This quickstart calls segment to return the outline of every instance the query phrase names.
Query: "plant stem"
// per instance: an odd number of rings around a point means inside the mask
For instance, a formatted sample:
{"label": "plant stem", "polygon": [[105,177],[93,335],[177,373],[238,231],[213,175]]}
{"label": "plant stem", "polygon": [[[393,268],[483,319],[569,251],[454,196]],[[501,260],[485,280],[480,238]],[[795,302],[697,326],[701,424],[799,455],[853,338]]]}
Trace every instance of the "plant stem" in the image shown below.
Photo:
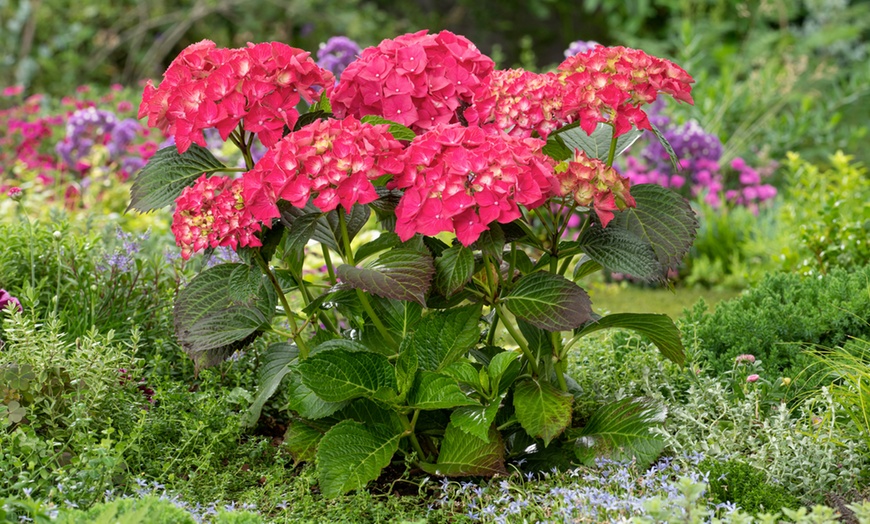
{"label": "plant stem", "polygon": [[329,249],[325,245],[321,244],[321,247],[325,265],[326,265],[329,280],[331,285],[335,285],[337,281],[335,276],[333,264],[331,260],[331,256],[329,253]]}
{"label": "plant stem", "polygon": [[[398,344],[391,334],[386,328],[372,307],[366,294],[360,289],[355,289],[356,293],[365,311],[368,315],[375,327],[385,340],[393,349],[398,349]],[[340,206],[336,210],[339,218],[339,222],[343,245],[345,252],[344,259],[349,265],[354,265],[354,258],[352,248],[350,242],[344,208]]]}
{"label": "plant stem", "polygon": [[489,331],[487,335],[487,346],[494,346],[495,336],[495,332],[496,334],[499,319],[498,315],[494,315],[490,327]]}
{"label": "plant stem", "polygon": [[[564,375],[567,367],[565,360],[560,359],[556,361],[554,368],[558,383],[561,390],[567,392],[567,383]],[[561,336],[557,333],[553,333],[552,339],[554,346],[554,355],[560,355],[561,351]]]}
{"label": "plant stem", "polygon": [[608,159],[606,165],[609,167],[611,167],[615,158],[615,154],[617,141],[617,137],[615,134],[615,128],[611,125],[613,128],[613,134],[608,155]]}
{"label": "plant stem", "polygon": [[262,269],[269,279],[276,291],[284,309],[293,333],[293,339],[297,346],[300,352],[300,357],[305,360],[308,356],[309,350],[305,341],[301,335],[300,329],[298,328],[295,317],[284,293],[277,279],[264,259],[260,251],[256,249],[256,254],[255,258]]}
{"label": "plant stem", "polygon": [[416,408],[410,422],[408,420],[407,415],[402,415],[402,421],[405,428],[404,434],[408,436],[415,451],[418,454],[419,460],[427,460],[428,456],[423,451],[414,431],[416,423],[418,419],[421,410]]}
{"label": "plant stem", "polygon": [[537,360],[531,352],[526,341],[518,331],[516,327],[510,322],[506,320],[506,315],[503,309],[500,305],[496,304],[495,306],[498,317],[502,317],[502,323],[521,349],[524,355],[528,361],[534,375],[537,376],[539,372],[539,369]]}

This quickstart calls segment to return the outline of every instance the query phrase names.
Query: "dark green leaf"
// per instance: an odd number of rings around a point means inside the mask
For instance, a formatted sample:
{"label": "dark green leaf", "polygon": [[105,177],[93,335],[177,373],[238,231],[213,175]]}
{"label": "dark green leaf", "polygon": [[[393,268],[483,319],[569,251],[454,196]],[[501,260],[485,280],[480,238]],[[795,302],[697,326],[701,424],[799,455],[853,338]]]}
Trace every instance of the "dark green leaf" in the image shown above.
{"label": "dark green leaf", "polygon": [[364,398],[360,398],[353,401],[340,412],[345,417],[368,425],[375,424],[379,424],[398,432],[404,431],[402,420],[395,410],[382,408],[376,401]]}
{"label": "dark green leaf", "polygon": [[315,459],[315,452],[318,444],[324,433],[298,420],[294,420],[290,424],[285,434],[284,440],[284,444],[290,452],[295,462],[309,462]]}
{"label": "dark green leaf", "polygon": [[320,110],[312,110],[299,116],[299,117],[294,127],[293,131],[297,131],[306,126],[316,121],[330,118],[333,116],[331,112],[322,109]]}
{"label": "dark green leaf", "polygon": [[514,389],[513,403],[517,419],[528,434],[536,438],[541,438],[546,446],[556,437],[562,433],[571,421],[573,398],[569,393],[558,390],[548,382],[541,382],[531,379],[527,379],[517,383]]}
{"label": "dark green leaf", "polygon": [[415,345],[419,361],[419,368],[431,371],[439,371],[457,360],[479,341],[480,333],[478,325],[482,305],[476,304],[443,311],[432,311],[418,322],[409,342]]}
{"label": "dark green leaf", "polygon": [[159,150],[152,156],[136,177],[131,188],[131,202],[126,210],[135,209],[141,212],[146,212],[172,205],[185,187],[189,186],[203,174],[209,174],[226,170],[226,167],[208,150],[193,143],[184,154],[179,154],[175,145]]}
{"label": "dark green leaf", "polygon": [[284,257],[285,259],[292,255],[297,255],[303,252],[305,246],[314,235],[317,229],[318,221],[322,218],[322,214],[318,213],[309,213],[298,217],[294,217],[287,229],[287,235],[284,244]]}
{"label": "dark green leaf", "polygon": [[322,494],[329,499],[350,491],[363,488],[369,482],[378,478],[382,469],[387,466],[398,449],[401,434],[381,425],[367,425],[350,420],[344,420],[329,430],[321,440],[316,453],[316,470]]}
{"label": "dark green leaf", "polygon": [[[556,135],[571,150],[580,149],[586,153],[588,157],[604,161],[608,159],[613,131],[613,126],[600,122],[590,137],[579,125]],[[616,148],[614,158],[619,156],[643,134],[643,130],[634,128],[626,133],[617,137]]]}
{"label": "dark green leaf", "polygon": [[[367,222],[371,214],[371,210],[368,205],[355,204],[350,211],[345,213],[345,217],[349,240],[353,240],[357,234],[361,231]],[[339,214],[343,208],[339,208],[326,214],[326,220],[332,232],[335,239],[342,239],[341,232]],[[339,242],[339,252],[343,254],[344,250],[343,243]]]}
{"label": "dark green leaf", "polygon": [[587,276],[603,269],[602,265],[585,255],[580,260],[575,267],[573,277],[573,281],[577,282]]}
{"label": "dark green leaf", "polygon": [[415,344],[411,343],[410,338],[405,338],[400,345],[399,355],[396,364],[396,372],[398,391],[400,395],[406,395],[411,390],[419,364],[418,357]]}
{"label": "dark green leaf", "polygon": [[667,273],[659,261],[651,245],[643,240],[631,231],[622,228],[602,227],[594,222],[581,236],[578,240],[578,244],[591,259],[612,271],[623,273],[642,279],[650,280],[659,279],[663,280],[667,278]]}
{"label": "dark green leaf", "polygon": [[489,434],[492,424],[495,420],[501,402],[506,395],[503,394],[496,398],[487,406],[463,406],[456,409],[451,413],[450,423],[465,432],[486,442],[490,442]]}
{"label": "dark green leaf", "polygon": [[441,446],[437,464],[420,463],[421,468],[428,473],[441,476],[492,476],[506,473],[504,465],[504,446],[499,433],[494,427],[489,427],[488,440],[481,439],[471,435],[451,423],[447,426]]}
{"label": "dark green leaf", "polygon": [[418,371],[414,384],[408,396],[408,405],[415,409],[429,410],[438,409],[448,409],[460,406],[468,406],[479,405],[479,403],[468,397],[461,390],[456,380],[449,376],[427,371]]}
{"label": "dark green leaf", "polygon": [[676,269],[691,246],[697,231],[698,221],[688,201],[676,193],[656,184],[633,185],[630,191],[637,204],[637,208],[630,208],[616,214],[615,218],[608,224],[608,228],[616,228],[627,229],[645,241],[650,243],[659,261],[665,269]]}
{"label": "dark green leaf", "polygon": [[672,165],[674,172],[679,172],[681,168],[678,157],[669,142],[657,126],[651,123],[652,130],[660,144],[661,144],[667,153]]}
{"label": "dark green leaf", "polygon": [[395,233],[390,232],[386,232],[381,234],[378,238],[361,246],[357,251],[354,258],[357,263],[364,261],[367,258],[375,254],[394,248],[402,242]]}
{"label": "dark green leaf", "polygon": [[235,301],[242,302],[246,301],[250,296],[255,296],[263,284],[262,273],[259,267],[241,264],[234,268],[229,277],[228,290],[231,299]]}
{"label": "dark green leaf", "polygon": [[678,364],[683,364],[685,360],[684,348],[681,341],[680,332],[670,317],[664,314],[653,314],[621,313],[605,316],[584,326],[577,334],[581,336],[606,328],[622,328],[634,330],[648,337],[659,349],[665,357]]}
{"label": "dark green leaf", "polygon": [[353,352],[342,349],[330,349],[316,354],[301,362],[298,367],[303,383],[321,399],[332,402],[339,402],[360,397],[373,397],[380,388],[397,388],[394,368],[386,357],[379,354],[361,351]]}
{"label": "dark green leaf", "polygon": [[575,453],[578,459],[587,466],[594,466],[595,458],[606,458],[616,461],[629,461],[636,458],[638,468],[643,471],[656,459],[664,448],[664,441],[650,432],[651,428],[664,421],[665,411],[659,407],[645,400],[627,398],[604,406],[597,411],[582,430],[578,432],[575,447]]}
{"label": "dark green leaf", "polygon": [[288,378],[287,390],[288,398],[288,409],[297,413],[303,418],[313,420],[319,419],[330,416],[347,405],[348,401],[340,402],[329,402],[320,398],[303,383],[301,377],[296,373],[291,373]]}
{"label": "dark green leaf", "polygon": [[401,190],[390,190],[376,185],[375,189],[379,196],[378,199],[368,204],[375,211],[378,221],[385,230],[391,232],[395,229],[396,217],[395,210],[403,193]]}
{"label": "dark green leaf", "polygon": [[474,257],[471,250],[459,244],[447,249],[435,261],[435,284],[437,291],[448,298],[463,288],[471,279],[474,273]]}
{"label": "dark green leaf", "polygon": [[382,297],[416,302],[425,306],[425,296],[429,289],[431,280],[434,273],[434,268],[431,257],[412,250],[404,249],[395,249],[381,255],[375,262],[364,268],[356,267],[345,264],[339,266],[336,270],[337,276],[350,287],[360,289]]}
{"label": "dark green leaf", "polygon": [[296,346],[288,343],[276,343],[268,347],[261,359],[258,375],[258,387],[257,394],[243,421],[244,425],[250,427],[256,423],[260,416],[262,408],[268,400],[274,394],[285,375],[291,371],[291,363],[298,357],[298,350]]}
{"label": "dark green leaf", "polygon": [[574,329],[591,319],[591,301],[585,291],[574,283],[561,276],[545,272],[537,272],[520,278],[508,296],[504,297],[503,301],[511,312],[518,317],[542,329],[550,331],[560,331]]}
{"label": "dark green leaf", "polygon": [[493,222],[488,225],[489,229],[482,232],[479,238],[469,248],[473,250],[480,250],[483,254],[491,257],[497,262],[502,260],[506,239],[504,231],[499,223]]}
{"label": "dark green leaf", "polygon": [[506,391],[516,378],[520,372],[521,366],[518,360],[520,353],[512,351],[504,351],[495,355],[491,360],[487,368],[490,381],[491,388],[496,394]]}
{"label": "dark green leaf", "polygon": [[364,123],[368,123],[374,125],[385,124],[389,125],[389,131],[396,140],[402,140],[411,141],[417,136],[410,128],[396,122],[391,121],[379,116],[373,115],[367,115],[360,120]]}
{"label": "dark green leaf", "polygon": [[[281,200],[277,204],[280,214],[280,219],[289,232],[287,241],[284,245],[289,245],[290,239],[294,238],[293,245],[298,252],[300,243],[307,234],[309,239],[313,239],[337,252],[342,252],[340,237],[333,229],[323,213],[309,202],[303,209],[292,206],[289,202]],[[285,256],[291,251],[288,247],[285,251]],[[314,222],[313,231],[310,231],[312,221]],[[303,221],[297,225],[298,220]]]}
{"label": "dark green leaf", "polygon": [[542,152],[559,162],[573,158],[573,150],[568,148],[558,135],[553,135],[549,137],[547,142],[543,148]]}
{"label": "dark green leaf", "polygon": [[477,369],[470,363],[464,360],[460,360],[443,367],[441,372],[452,377],[458,382],[463,383],[480,391],[481,386]]}

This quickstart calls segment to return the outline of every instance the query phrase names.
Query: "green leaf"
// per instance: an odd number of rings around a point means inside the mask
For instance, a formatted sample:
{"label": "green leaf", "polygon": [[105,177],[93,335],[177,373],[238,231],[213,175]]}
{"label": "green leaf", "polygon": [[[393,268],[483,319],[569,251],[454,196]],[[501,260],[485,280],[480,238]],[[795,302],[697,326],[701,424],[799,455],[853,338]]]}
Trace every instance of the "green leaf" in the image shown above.
{"label": "green leaf", "polygon": [[299,420],[295,420],[290,423],[284,437],[284,445],[287,447],[296,463],[303,462],[309,462],[314,460],[317,446],[323,435],[321,431]]}
{"label": "green leaf", "polygon": [[254,293],[250,293],[252,286],[247,285],[239,286],[231,277],[243,264],[220,264],[204,271],[198,275],[184,288],[179,292],[174,309],[175,330],[179,341],[187,354],[196,361],[197,366],[209,366],[220,362],[255,339],[267,326],[274,314],[277,296],[269,283],[261,284]]}
{"label": "green leaf", "polygon": [[396,140],[402,140],[411,141],[417,136],[411,129],[401,124],[386,119],[376,115],[366,115],[360,120],[364,123],[368,123],[374,125],[385,124],[389,125],[389,131]]}
{"label": "green leaf", "polygon": [[571,422],[573,399],[571,394],[559,390],[549,383],[531,379],[527,379],[517,383],[514,389],[513,403],[517,419],[528,434],[536,438],[541,438],[546,446],[556,437],[562,433]]}
{"label": "green leaf", "polygon": [[655,252],[650,244],[644,241],[633,232],[625,229],[608,227],[604,228],[595,222],[590,228],[586,229],[577,242],[589,258],[612,271],[623,273],[645,280],[666,279],[667,274],[658,259]]}
{"label": "green leaf", "polygon": [[344,264],[336,268],[336,273],[339,278],[350,287],[366,291],[378,296],[400,300],[413,301],[425,306],[425,296],[429,289],[431,280],[434,273],[434,268],[431,257],[415,251],[406,249],[396,249],[383,254],[373,263],[366,267],[361,268]]}
{"label": "green leaf", "polygon": [[[609,155],[609,151],[613,134],[613,126],[600,122],[590,137],[581,127],[572,127],[556,135],[571,150],[579,149],[585,152],[588,157],[606,161]],[[643,134],[643,130],[634,128],[617,138],[616,148],[614,158],[618,157],[636,141]]]}
{"label": "green leaf", "polygon": [[[345,213],[346,224],[349,240],[353,240],[357,234],[361,231],[367,222],[371,214],[371,209],[366,205],[354,204],[349,212]],[[339,214],[341,207],[326,214],[326,221],[332,231],[334,238],[338,240],[342,238],[341,233]],[[338,241],[338,253],[344,253],[344,244]]]}
{"label": "green leaf", "polygon": [[656,184],[633,185],[630,190],[637,204],[637,208],[630,208],[615,214],[615,218],[609,223],[607,228],[619,228],[629,230],[652,246],[659,261],[665,270],[678,268],[681,262],[693,243],[698,226],[698,221],[688,201],[676,193]]}
{"label": "green leaf", "polygon": [[520,353],[512,351],[504,351],[495,355],[491,360],[487,368],[488,373],[492,390],[497,394],[504,392],[513,382],[520,372],[521,366],[518,360]]}
{"label": "green leaf", "polygon": [[679,172],[681,168],[678,157],[670,144],[664,135],[655,124],[650,123],[652,130],[660,144],[661,144],[667,153],[671,162],[674,172]]}
{"label": "green leaf", "polygon": [[569,149],[558,135],[551,135],[542,149],[542,152],[559,162],[572,158],[573,154],[573,150]]}
{"label": "green leaf", "polygon": [[465,406],[459,407],[452,412],[450,420],[450,424],[473,436],[486,442],[490,442],[490,430],[498,412],[501,403],[505,396],[505,393],[496,398],[487,406]]}
{"label": "green leaf", "polygon": [[245,426],[250,427],[254,426],[259,418],[263,407],[268,400],[274,394],[285,375],[291,371],[291,363],[295,361],[298,356],[298,350],[295,345],[286,343],[276,343],[268,347],[261,359],[258,376],[258,388],[257,395],[242,421]]}
{"label": "green leaf", "polygon": [[399,353],[396,364],[396,373],[398,389],[400,396],[406,395],[411,390],[417,370],[419,366],[419,361],[415,345],[411,343],[409,338],[405,338],[400,345]]}
{"label": "green leaf", "polygon": [[480,331],[478,325],[482,307],[479,303],[443,311],[432,311],[419,321],[409,343],[415,344],[418,357],[420,370],[439,371],[457,360],[478,342],[480,337]]}
{"label": "green leaf", "polygon": [[488,440],[472,436],[451,423],[446,428],[438,459],[437,464],[420,463],[420,467],[428,473],[441,476],[492,476],[506,473],[504,465],[504,446],[499,433],[494,427],[489,427]]}
{"label": "green leaf", "polygon": [[300,115],[294,127],[293,131],[297,131],[306,126],[316,121],[330,118],[334,115],[329,111],[323,110],[313,110],[313,109],[308,112]]}
{"label": "green leaf", "polygon": [[682,365],[685,360],[684,348],[682,344],[679,330],[668,315],[661,314],[620,313],[605,316],[584,326],[578,333],[580,337],[602,329],[613,328],[622,328],[634,330],[648,337],[659,349],[664,356],[676,363]]}
{"label": "green leaf", "polygon": [[591,301],[585,291],[574,283],[559,275],[545,272],[536,272],[519,278],[511,292],[503,300],[509,310],[516,316],[542,329],[550,331],[562,331],[577,328],[591,319]]}
{"label": "green leaf", "polygon": [[319,397],[309,388],[304,384],[298,373],[291,373],[288,378],[287,388],[288,402],[288,409],[297,413],[303,418],[313,420],[320,419],[331,415],[343,408],[349,403],[347,401],[339,402],[329,402],[324,400]]}
{"label": "green leaf", "polygon": [[321,95],[317,102],[310,107],[309,112],[323,111],[328,113],[332,113],[332,108],[331,103],[324,90]]}
{"label": "green leaf", "polygon": [[289,222],[291,226],[286,226],[288,231],[284,243],[284,254],[283,258],[286,259],[292,255],[297,255],[303,252],[306,245],[313,236],[317,230],[318,221],[322,219],[322,214],[318,213],[311,213],[295,217],[290,221],[284,221],[285,224]]}
{"label": "green leaf", "polygon": [[408,396],[408,405],[415,409],[429,410],[440,409],[448,409],[460,406],[480,405],[478,402],[468,397],[463,393],[455,379],[449,376],[427,371],[418,371],[412,388]]}
{"label": "green leaf", "polygon": [[376,186],[375,189],[379,196],[378,199],[368,204],[376,213],[378,221],[384,230],[392,232],[395,228],[396,220],[395,210],[403,194],[402,190],[391,190],[381,186]]}
{"label": "green leaf", "polygon": [[465,360],[460,360],[443,367],[441,372],[453,378],[458,382],[463,383],[477,390],[481,390],[481,386],[477,369],[472,364]]}
{"label": "green leaf", "polygon": [[228,289],[232,300],[243,302],[251,296],[255,296],[259,290],[260,286],[263,285],[262,272],[259,267],[242,264],[233,269],[230,275]]}
{"label": "green leaf", "polygon": [[321,491],[324,497],[333,498],[350,491],[363,488],[369,482],[378,478],[383,468],[387,466],[398,449],[401,434],[379,424],[367,425],[350,420],[344,420],[329,430],[321,440],[316,453],[316,470]]}
{"label": "green leaf", "polygon": [[461,245],[461,243],[447,249],[435,261],[435,286],[439,293],[449,298],[464,287],[471,279],[474,273],[474,256],[472,250]]}
{"label": "green leaf", "polygon": [[385,409],[376,401],[364,398],[360,398],[353,401],[341,411],[341,415],[352,420],[363,423],[367,425],[375,424],[379,424],[398,432],[404,431],[402,420],[394,409]]}
{"label": "green leaf", "polygon": [[358,263],[359,263],[371,256],[380,252],[392,249],[401,244],[401,241],[396,233],[388,232],[383,232],[378,238],[363,245],[356,251],[354,259]]}
{"label": "green leaf", "polygon": [[367,352],[352,352],[342,349],[332,349],[320,352],[299,363],[298,367],[303,383],[321,399],[332,402],[339,402],[360,397],[373,397],[380,388],[397,388],[395,369],[384,355]]}
{"label": "green leaf", "polygon": [[489,229],[482,232],[479,238],[469,248],[473,250],[480,250],[484,255],[488,255],[497,261],[501,261],[503,256],[504,248],[507,241],[505,235],[504,231],[498,222],[493,222],[488,225]]}
{"label": "green leaf", "polygon": [[603,266],[586,255],[584,254],[575,267],[573,274],[573,281],[577,282],[585,277],[603,269]]}
{"label": "green leaf", "polygon": [[650,432],[652,427],[664,421],[665,411],[647,400],[626,398],[602,407],[592,416],[586,426],[578,432],[575,447],[575,455],[584,465],[593,466],[596,458],[606,458],[617,461],[629,461],[636,458],[638,468],[643,471],[657,458],[664,448],[664,441]]}
{"label": "green leaf", "polygon": [[189,186],[202,175],[223,171],[227,169],[208,149],[192,144],[184,154],[179,154],[175,145],[157,151],[137,175],[131,189],[131,201],[126,211],[134,209],[144,213],[171,205],[182,192],[184,188]]}

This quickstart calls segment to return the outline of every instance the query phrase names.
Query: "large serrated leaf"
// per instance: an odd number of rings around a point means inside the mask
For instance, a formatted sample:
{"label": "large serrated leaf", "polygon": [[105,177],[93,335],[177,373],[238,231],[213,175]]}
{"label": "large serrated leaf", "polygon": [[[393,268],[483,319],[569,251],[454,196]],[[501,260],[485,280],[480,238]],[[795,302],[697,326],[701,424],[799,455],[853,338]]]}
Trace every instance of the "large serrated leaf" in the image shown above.
{"label": "large serrated leaf", "polygon": [[[315,227],[308,237],[339,253],[344,253],[344,245],[341,239],[339,209],[334,210],[324,214],[310,202],[303,208],[294,207],[288,202],[282,200],[277,203],[282,223],[290,232],[290,236],[298,229],[303,228],[306,235],[309,231],[313,219]],[[363,228],[369,217],[371,212],[368,206],[355,204],[349,213],[345,213],[348,236],[352,240],[359,231]],[[307,217],[297,227],[296,222],[304,217]],[[311,215],[316,216],[315,220]]]}
{"label": "large serrated leaf", "polygon": [[381,388],[391,388],[395,390],[397,386],[394,368],[386,357],[382,355],[363,351],[353,352],[342,349],[332,349],[320,352],[299,363],[298,368],[304,384],[323,400],[334,402],[339,402],[360,397],[373,397]]}
{"label": "large serrated leaf", "polygon": [[497,394],[505,392],[517,377],[520,371],[521,366],[518,360],[520,353],[512,351],[504,351],[495,355],[491,360],[487,368],[491,390]]}
{"label": "large serrated leaf", "polygon": [[650,432],[650,428],[664,421],[665,410],[645,400],[626,398],[602,407],[592,416],[586,426],[578,433],[575,445],[575,454],[582,463],[588,466],[594,466],[595,458],[606,458],[617,461],[629,461],[636,458],[638,468],[643,471],[655,460],[664,448],[664,441]]}
{"label": "large serrated leaf", "polygon": [[184,288],[180,291],[175,303],[174,312],[175,331],[180,343],[189,356],[195,360],[198,366],[209,366],[218,363],[254,339],[269,322],[274,315],[277,298],[273,288],[268,283],[258,286],[255,292],[251,293],[252,287],[246,284],[240,287],[233,285],[232,275],[243,264],[220,264],[199,274]]}
{"label": "large serrated leaf", "polygon": [[374,125],[384,124],[389,125],[389,131],[396,140],[412,141],[417,135],[409,128],[403,125],[376,115],[366,115],[360,120],[364,123],[368,123]]}
{"label": "large serrated leaf", "polygon": [[471,279],[474,273],[474,256],[472,250],[458,244],[445,250],[435,261],[435,286],[439,293],[448,298],[462,289]]}
{"label": "large serrated leaf", "polygon": [[450,423],[446,428],[438,459],[436,464],[421,463],[419,467],[428,473],[443,476],[492,476],[506,473],[504,465],[504,445],[498,431],[493,427],[489,427],[488,440],[481,439],[469,434]]}
{"label": "large serrated leaf", "polygon": [[404,431],[403,423],[397,412],[393,409],[386,409],[382,407],[376,401],[364,398],[360,398],[353,401],[340,412],[345,417],[368,425],[373,424],[380,424],[390,428],[398,432]]}
{"label": "large serrated leaf", "polygon": [[396,249],[383,254],[373,263],[365,267],[357,267],[344,264],[336,268],[336,274],[343,282],[353,288],[360,289],[381,297],[411,301],[425,305],[425,296],[429,289],[434,270],[433,262],[431,257],[416,251],[407,249]]}
{"label": "large serrated leaf", "polygon": [[460,406],[468,406],[479,405],[479,403],[465,395],[454,378],[429,371],[418,371],[407,399],[408,404],[411,408],[425,410],[448,409]]}
{"label": "large serrated leaf", "polygon": [[443,311],[432,311],[418,322],[409,342],[415,345],[420,369],[434,371],[439,371],[457,360],[479,341],[480,333],[478,325],[482,307],[479,303]]}
{"label": "large serrated leaf", "polygon": [[[599,123],[593,133],[589,135],[580,127],[571,127],[555,135],[571,150],[579,149],[585,152],[588,157],[604,161],[608,159],[613,132],[613,127],[607,124]],[[626,150],[643,134],[643,130],[634,128],[626,133],[617,137],[616,148],[614,158],[620,155]]]}
{"label": "large serrated leaf", "polygon": [[644,241],[633,232],[625,229],[609,227],[605,228],[596,223],[587,229],[577,241],[578,245],[590,259],[613,271],[630,275],[645,280],[665,279],[667,274],[658,259],[655,252],[650,244]]}
{"label": "large serrated leaf", "polygon": [[203,174],[209,174],[226,170],[226,167],[208,150],[193,143],[184,154],[180,154],[174,145],[157,151],[137,175],[131,188],[131,201],[126,211],[134,209],[144,213],[171,205],[182,192],[184,188],[190,185]]}
{"label": "large serrated leaf", "polygon": [[677,193],[656,184],[633,185],[630,190],[637,204],[637,208],[629,208],[616,214],[614,219],[608,224],[608,228],[614,227],[629,230],[652,246],[659,261],[666,270],[678,268],[681,262],[693,243],[698,226],[698,220],[688,201]]}
{"label": "large serrated leaf", "polygon": [[268,347],[261,359],[258,375],[258,386],[257,395],[243,419],[243,424],[248,427],[252,427],[259,418],[263,407],[268,400],[274,394],[285,375],[291,371],[291,363],[295,361],[298,356],[298,349],[295,345],[286,343],[277,343]]}
{"label": "large serrated leaf", "polygon": [[680,332],[670,317],[664,314],[619,313],[602,317],[596,321],[586,325],[578,332],[578,336],[583,336],[602,329],[613,328],[622,328],[634,330],[648,337],[659,349],[664,356],[678,364],[683,364],[685,360],[684,348],[681,341]]}
{"label": "large serrated leaf", "polygon": [[315,420],[330,416],[347,405],[348,401],[338,402],[329,402],[320,398],[309,388],[304,384],[301,378],[297,373],[289,374],[287,383],[288,409],[297,413],[302,417],[306,419]]}
{"label": "large serrated leaf", "polygon": [[498,412],[501,401],[505,398],[505,393],[491,401],[489,405],[485,406],[463,406],[456,409],[451,413],[450,424],[465,432],[486,442],[490,442],[490,430]]}
{"label": "large serrated leaf", "polygon": [[290,452],[295,462],[309,462],[314,460],[317,446],[323,435],[321,431],[299,420],[295,420],[290,423],[284,437],[284,444]]}
{"label": "large serrated leaf", "polygon": [[320,441],[316,454],[316,470],[322,494],[326,497],[333,498],[350,491],[363,488],[369,482],[378,478],[382,469],[387,466],[398,449],[401,434],[379,424],[367,425],[347,419],[330,429]]}
{"label": "large serrated leaf", "polygon": [[559,275],[545,272],[536,272],[519,279],[509,294],[501,300],[514,315],[542,329],[550,331],[562,331],[576,328],[591,320],[591,301],[585,291],[573,282]]}
{"label": "large serrated leaf", "polygon": [[541,438],[546,446],[566,429],[571,421],[573,398],[571,394],[559,390],[547,382],[542,382],[532,379],[519,381],[514,389],[513,403],[517,419],[528,434],[536,438]]}

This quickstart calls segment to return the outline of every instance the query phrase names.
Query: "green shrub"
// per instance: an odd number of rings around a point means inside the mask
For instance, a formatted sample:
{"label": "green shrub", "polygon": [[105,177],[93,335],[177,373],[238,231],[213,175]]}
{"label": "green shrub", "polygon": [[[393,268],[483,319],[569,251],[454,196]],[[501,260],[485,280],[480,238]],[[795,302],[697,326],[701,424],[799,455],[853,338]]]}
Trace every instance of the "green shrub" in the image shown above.
{"label": "green shrub", "polygon": [[843,344],[849,337],[870,336],[870,266],[853,272],[836,269],[823,277],[807,278],[793,274],[775,274],[767,276],[758,286],[749,290],[739,297],[719,304],[713,313],[705,313],[706,305],[700,303],[689,316],[684,326],[684,339],[698,339],[702,355],[712,372],[720,374],[732,368],[735,357],[741,354],[751,354],[761,361],[769,372],[781,372],[792,377],[810,364],[811,360],[801,349],[807,344],[834,347]]}
{"label": "green shrub", "polygon": [[799,501],[781,487],[772,485],[766,482],[764,472],[748,464],[737,460],[719,461],[708,459],[699,464],[699,470],[709,473],[708,495],[717,503],[731,502],[737,505],[748,513],[757,513],[762,511],[775,512],[785,508],[796,509],[800,507]]}

